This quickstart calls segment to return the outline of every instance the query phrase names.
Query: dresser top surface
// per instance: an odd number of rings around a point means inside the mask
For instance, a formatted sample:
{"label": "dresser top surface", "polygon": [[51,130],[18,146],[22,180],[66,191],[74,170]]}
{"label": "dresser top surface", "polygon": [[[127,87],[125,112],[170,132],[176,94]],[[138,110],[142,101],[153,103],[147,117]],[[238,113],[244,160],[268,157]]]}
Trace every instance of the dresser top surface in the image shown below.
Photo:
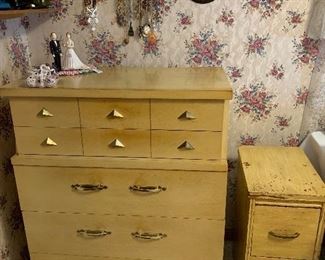
{"label": "dresser top surface", "polygon": [[106,98],[166,98],[175,99],[179,98],[200,99],[231,99],[232,95],[232,91],[230,83],[222,68],[122,68],[116,68],[106,69],[100,74],[93,73],[84,75],[61,77],[56,87],[52,88],[27,88],[24,80],[22,80],[8,84],[0,88],[0,96],[15,97],[22,97],[26,96],[35,97],[83,97]]}
{"label": "dresser top surface", "polygon": [[250,146],[241,146],[239,149],[239,154],[249,194],[253,196],[278,197],[280,199],[282,197],[287,199],[304,198],[307,200],[311,197],[311,199],[317,197],[320,201],[325,201],[325,185],[316,171],[311,164],[307,157],[301,149],[297,147],[284,147]]}

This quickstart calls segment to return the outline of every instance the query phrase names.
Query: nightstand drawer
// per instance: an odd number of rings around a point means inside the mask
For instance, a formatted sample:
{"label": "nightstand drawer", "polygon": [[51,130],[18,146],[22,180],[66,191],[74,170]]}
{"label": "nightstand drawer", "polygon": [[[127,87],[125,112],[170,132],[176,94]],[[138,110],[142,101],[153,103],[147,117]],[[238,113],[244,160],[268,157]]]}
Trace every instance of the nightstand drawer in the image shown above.
{"label": "nightstand drawer", "polygon": [[112,99],[105,99],[101,100],[97,99],[79,99],[81,122],[82,127],[99,128],[124,129],[150,129],[149,104],[149,100],[134,100]]}
{"label": "nightstand drawer", "polygon": [[152,133],[152,158],[173,158],[196,159],[216,159],[221,157],[221,138],[222,140],[221,132],[202,132],[180,131],[175,131],[153,130]]}
{"label": "nightstand drawer", "polygon": [[50,155],[83,155],[81,140],[81,134],[79,128],[46,128],[24,127],[15,127],[15,131],[17,151],[18,154],[27,154]]}
{"label": "nightstand drawer", "polygon": [[224,221],[210,220],[203,219],[199,220],[187,219],[164,219],[153,217],[128,216],[73,214],[36,213],[30,213],[24,212],[23,214],[26,232],[28,239],[29,250],[31,254],[36,253],[42,254],[43,253],[63,255],[84,256],[96,256],[100,259],[104,259],[104,257],[115,257],[118,259],[131,259],[180,260],[180,259],[193,260],[201,259],[204,252],[204,260],[211,260],[222,259],[223,250],[224,228]]}
{"label": "nightstand drawer", "polygon": [[12,112],[13,122],[15,126],[24,126],[47,127],[80,127],[78,104],[76,99],[62,99],[40,98],[16,98],[10,100],[11,114]]}
{"label": "nightstand drawer", "polygon": [[227,172],[203,172],[123,169],[70,168],[52,167],[15,166],[16,179],[20,197],[20,203],[23,211],[36,211],[73,212],[107,214],[115,212],[128,215],[182,217],[202,217],[221,220],[225,215],[225,204],[224,195],[226,191]]}
{"label": "nightstand drawer", "polygon": [[150,157],[150,131],[142,130],[123,130],[101,129],[87,129],[83,128],[82,132],[84,148],[84,154],[87,156],[106,156],[129,157]]}
{"label": "nightstand drawer", "polygon": [[151,105],[152,125],[152,129],[180,130],[197,130],[218,131],[222,130],[223,125],[224,101],[197,101],[167,100],[169,101],[161,100],[153,100]]}
{"label": "nightstand drawer", "polygon": [[318,229],[318,225],[320,218],[321,209],[311,208],[282,207],[272,206],[267,206],[257,205],[254,211],[252,231],[252,239],[251,256],[262,257],[269,257],[289,259],[313,259]]}

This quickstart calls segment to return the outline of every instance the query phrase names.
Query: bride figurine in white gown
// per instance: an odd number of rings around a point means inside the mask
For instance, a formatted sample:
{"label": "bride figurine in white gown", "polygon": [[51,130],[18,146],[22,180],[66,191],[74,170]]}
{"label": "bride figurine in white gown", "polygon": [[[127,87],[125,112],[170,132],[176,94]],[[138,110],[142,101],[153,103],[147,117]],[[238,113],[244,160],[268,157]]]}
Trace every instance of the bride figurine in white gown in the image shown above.
{"label": "bride figurine in white gown", "polygon": [[74,43],[71,38],[71,34],[69,33],[70,32],[66,33],[67,40],[65,44],[66,49],[63,66],[64,70],[88,70],[91,68],[90,67],[84,64],[79,58],[74,50]]}

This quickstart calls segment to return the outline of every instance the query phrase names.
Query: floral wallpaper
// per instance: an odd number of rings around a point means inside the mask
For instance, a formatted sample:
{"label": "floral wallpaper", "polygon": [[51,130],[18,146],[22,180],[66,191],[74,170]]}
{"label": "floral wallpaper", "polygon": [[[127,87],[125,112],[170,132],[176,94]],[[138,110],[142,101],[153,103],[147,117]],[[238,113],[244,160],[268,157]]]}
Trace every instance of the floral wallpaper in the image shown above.
{"label": "floral wallpaper", "polygon": [[[119,26],[123,19],[115,14],[115,0],[97,0],[99,23],[95,32],[91,32],[84,14],[83,1],[61,0],[52,0],[53,11],[48,14],[36,15],[10,20],[0,20],[0,52],[2,56],[0,66],[0,83],[4,84],[26,74],[30,66],[53,62],[48,50],[49,34],[54,30],[62,41],[67,31],[71,32],[77,54],[84,62],[98,66],[176,67],[181,66],[222,66],[232,82],[234,97],[230,104],[229,137],[229,148],[228,227],[232,226],[232,217],[235,186],[235,170],[238,145],[274,145],[297,146],[309,128],[308,118],[316,112],[323,113],[325,92],[320,83],[325,84],[324,70],[320,66],[325,49],[320,40],[311,38],[306,32],[313,0],[240,0],[234,1],[218,0],[206,5],[200,5],[188,0],[154,0],[156,14],[154,18],[156,37],[149,37],[145,40],[134,37],[127,39],[127,29]],[[3,166],[0,170],[0,259],[11,260],[26,259],[27,254],[12,171],[8,160],[13,151],[14,144],[6,100],[2,98],[0,109],[0,143],[1,147],[0,158]],[[312,129],[324,128],[324,113],[317,118],[317,127],[313,124]],[[310,91],[310,82],[312,78],[312,84],[319,86]],[[138,23],[134,21],[133,28],[137,29]],[[313,71],[315,62],[319,71]]]}

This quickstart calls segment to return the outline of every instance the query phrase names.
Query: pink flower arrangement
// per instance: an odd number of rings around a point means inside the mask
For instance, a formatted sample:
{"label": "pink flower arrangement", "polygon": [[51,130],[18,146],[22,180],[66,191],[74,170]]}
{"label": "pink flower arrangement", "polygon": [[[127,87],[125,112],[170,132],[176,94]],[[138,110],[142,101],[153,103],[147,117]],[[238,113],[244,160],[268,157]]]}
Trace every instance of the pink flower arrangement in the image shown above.
{"label": "pink flower arrangement", "polygon": [[296,135],[290,134],[286,139],[285,141],[282,137],[281,142],[281,144],[284,146],[295,147],[299,146],[300,142],[299,139],[299,135],[300,137],[299,133],[296,133]]}
{"label": "pink flower arrangement", "polygon": [[247,134],[245,135],[241,135],[240,138],[240,144],[243,145],[256,145],[256,143],[259,137],[258,136],[254,136]]}
{"label": "pink flower arrangement", "polygon": [[299,106],[299,105],[303,105],[307,103],[306,102],[308,97],[309,92],[307,88],[305,87],[301,88],[297,88],[296,90],[295,101],[296,101],[294,106],[295,108]]}
{"label": "pink flower arrangement", "polygon": [[283,79],[284,75],[284,70],[283,65],[277,65],[277,63],[273,63],[272,67],[270,71],[266,76],[271,76],[278,80],[279,80]]}
{"label": "pink flower arrangement", "polygon": [[228,74],[230,78],[231,78],[233,82],[236,82],[240,77],[241,79],[242,75],[243,68],[239,68],[234,66],[229,66],[227,67],[228,71]]}
{"label": "pink flower arrangement", "polygon": [[301,37],[300,42],[295,39],[293,40],[294,46],[295,48],[294,53],[296,57],[293,61],[293,63],[299,65],[297,66],[306,65],[310,65],[312,66],[320,52],[319,49],[319,40],[316,40],[309,37],[305,34]]}
{"label": "pink flower arrangement", "polygon": [[266,54],[266,50],[265,50],[267,43],[268,45],[269,38],[269,34],[266,36],[260,36],[256,34],[254,35],[249,35],[248,37],[248,41],[247,46],[246,55],[249,56],[252,54],[257,54],[261,56],[263,56]]}
{"label": "pink flower arrangement", "polygon": [[280,10],[283,4],[284,0],[244,0],[243,7],[245,9],[248,11],[259,11],[259,14],[260,12],[262,18],[267,18],[274,14]]}
{"label": "pink flower arrangement", "polygon": [[177,24],[174,29],[175,32],[179,32],[188,28],[188,26],[192,24],[193,23],[192,18],[193,18],[193,14],[186,14],[183,12],[177,12],[177,17],[176,22]]}
{"label": "pink flower arrangement", "polygon": [[248,115],[252,120],[254,122],[264,119],[268,118],[272,110],[279,105],[273,101],[276,96],[267,91],[262,82],[259,83],[253,84],[252,83],[249,87],[245,86],[239,89],[235,92],[236,102],[237,108],[235,108],[235,112],[240,116],[244,115]]}
{"label": "pink flower arrangement", "polygon": [[234,25],[234,20],[235,22],[233,11],[231,10],[229,11],[225,9],[222,12],[222,13],[219,17],[216,22],[218,23],[220,22],[224,23],[227,27],[230,27]]}
{"label": "pink flower arrangement", "polygon": [[187,63],[191,65],[198,66],[204,65],[209,66],[221,66],[223,61],[229,54],[225,52],[226,44],[222,43],[217,39],[212,30],[204,30],[199,33],[199,35],[195,34],[192,37],[190,41],[185,40],[185,45],[188,51]]}

